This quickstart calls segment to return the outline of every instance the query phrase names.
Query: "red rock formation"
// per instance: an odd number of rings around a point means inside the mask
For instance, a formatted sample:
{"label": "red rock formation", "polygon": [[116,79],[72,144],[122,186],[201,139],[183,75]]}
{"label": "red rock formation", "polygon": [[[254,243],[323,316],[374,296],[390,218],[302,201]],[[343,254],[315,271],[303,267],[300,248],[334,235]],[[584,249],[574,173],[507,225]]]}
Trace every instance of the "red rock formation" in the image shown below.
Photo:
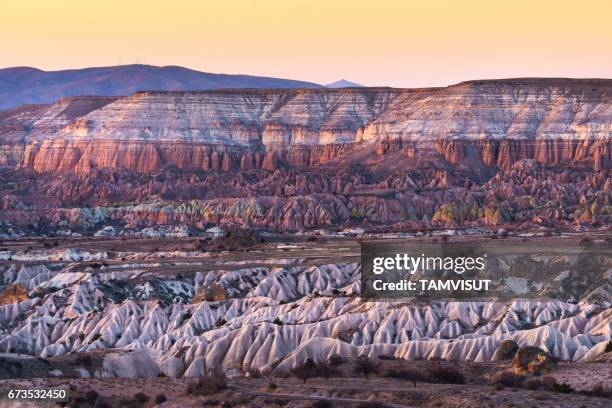
{"label": "red rock formation", "polygon": [[273,171],[277,169],[278,167],[278,157],[277,152],[273,151],[271,152],[266,152],[262,164],[262,169]]}
{"label": "red rock formation", "polygon": [[[228,171],[254,169],[276,170],[279,166],[304,167],[343,161],[363,162],[368,148],[374,157],[402,152],[412,167],[435,166],[489,174],[497,167],[507,170],[520,160],[533,159],[545,165],[577,166],[605,170],[611,167],[609,110],[612,82],[604,80],[540,80],[520,79],[503,81],[471,81],[446,88],[414,90],[369,88],[342,90],[235,90],[196,92],[140,92],[125,98],[78,97],[61,99],[55,104],[22,107],[0,112],[0,165],[29,167],[41,172],[88,172],[103,168],[136,170],[144,173],[158,171],[166,166]],[[355,149],[360,151],[358,158],[350,159]],[[520,90],[522,98],[508,98]]]}

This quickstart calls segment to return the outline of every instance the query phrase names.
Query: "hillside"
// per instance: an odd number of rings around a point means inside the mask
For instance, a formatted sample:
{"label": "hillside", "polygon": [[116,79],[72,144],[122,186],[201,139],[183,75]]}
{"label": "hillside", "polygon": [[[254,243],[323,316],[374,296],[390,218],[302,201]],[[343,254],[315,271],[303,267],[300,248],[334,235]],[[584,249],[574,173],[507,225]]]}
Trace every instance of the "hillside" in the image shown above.
{"label": "hillside", "polygon": [[64,96],[98,95],[107,96],[127,95],[142,90],[195,90],[229,88],[277,88],[320,87],[320,85],[302,81],[256,76],[207,73],[176,66],[157,66],[136,64],[129,65],[50,71],[46,71],[29,67],[15,67],[0,69],[0,109],[10,108],[22,104],[43,104],[52,102]]}

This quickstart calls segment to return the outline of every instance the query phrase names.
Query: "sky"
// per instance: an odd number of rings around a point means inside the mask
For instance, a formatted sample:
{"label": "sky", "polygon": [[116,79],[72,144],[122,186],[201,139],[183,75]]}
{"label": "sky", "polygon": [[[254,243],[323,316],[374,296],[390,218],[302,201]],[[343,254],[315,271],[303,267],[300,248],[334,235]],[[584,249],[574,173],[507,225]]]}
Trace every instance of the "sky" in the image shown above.
{"label": "sky", "polygon": [[612,77],[612,0],[527,0],[502,1],[458,0],[374,0],[370,1],[352,0],[268,0],[169,1],[111,0],[3,0],[0,10],[0,67],[31,66],[47,70],[139,63],[158,65],[178,65],[206,72],[251,74],[305,80],[324,84],[343,78],[366,85],[406,87],[441,86],[471,79],[519,77]]}

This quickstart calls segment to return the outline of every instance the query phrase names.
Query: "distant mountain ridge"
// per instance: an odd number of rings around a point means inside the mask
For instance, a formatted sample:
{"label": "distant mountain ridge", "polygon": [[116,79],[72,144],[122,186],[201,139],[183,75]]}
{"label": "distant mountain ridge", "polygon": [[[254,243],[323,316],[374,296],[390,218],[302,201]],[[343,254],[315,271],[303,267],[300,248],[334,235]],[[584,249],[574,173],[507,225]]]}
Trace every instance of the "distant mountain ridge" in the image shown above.
{"label": "distant mountain ridge", "polygon": [[356,87],[364,87],[364,85],[363,85],[343,79],[340,79],[340,80],[324,85],[329,88],[337,88]]}
{"label": "distant mountain ridge", "polygon": [[202,72],[178,66],[156,66],[139,64],[52,71],[45,71],[30,67],[15,67],[0,69],[0,110],[24,104],[47,104],[65,96],[95,95],[114,96],[121,96],[144,90],[178,91],[229,88],[322,88],[319,84],[309,82],[260,76],[220,74]]}

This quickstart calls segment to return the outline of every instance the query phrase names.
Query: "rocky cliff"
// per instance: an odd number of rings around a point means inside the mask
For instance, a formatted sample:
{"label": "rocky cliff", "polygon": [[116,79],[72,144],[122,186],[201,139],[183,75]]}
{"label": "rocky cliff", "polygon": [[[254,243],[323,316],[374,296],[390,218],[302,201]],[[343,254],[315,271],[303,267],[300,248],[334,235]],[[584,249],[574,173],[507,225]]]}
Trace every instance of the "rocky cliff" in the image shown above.
{"label": "rocky cliff", "polygon": [[83,97],[63,99],[51,105],[25,106],[0,113],[0,164],[28,166],[38,171],[90,171],[96,168],[125,168],[140,171],[157,171],[168,165],[222,170],[257,168],[275,169],[281,166],[309,166],[334,159],[355,147],[369,146],[372,152],[385,153],[390,149],[376,143],[408,147],[414,156],[434,152],[453,166],[509,168],[514,162],[525,159],[535,159],[544,164],[582,164],[599,170],[611,167],[612,109],[612,80],[533,80],[516,80],[467,82],[446,88],[408,90],[379,88],[348,89],[228,90],[193,92],[141,92],[122,98]]}
{"label": "rocky cliff", "polygon": [[223,223],[284,229],[312,228],[325,225],[366,224],[417,228],[448,225],[501,225],[507,223],[533,223],[541,225],[594,224],[609,221],[612,156],[612,80],[518,79],[498,81],[472,81],[449,87],[413,90],[382,88],[260,90],[227,90],[188,92],[140,92],[127,97],[112,98],[94,97],[65,98],[53,104],[25,106],[0,113],[0,206],[2,219],[35,226],[47,223],[73,223],[72,208],[86,205],[103,207],[99,221],[117,220],[130,225]]}

